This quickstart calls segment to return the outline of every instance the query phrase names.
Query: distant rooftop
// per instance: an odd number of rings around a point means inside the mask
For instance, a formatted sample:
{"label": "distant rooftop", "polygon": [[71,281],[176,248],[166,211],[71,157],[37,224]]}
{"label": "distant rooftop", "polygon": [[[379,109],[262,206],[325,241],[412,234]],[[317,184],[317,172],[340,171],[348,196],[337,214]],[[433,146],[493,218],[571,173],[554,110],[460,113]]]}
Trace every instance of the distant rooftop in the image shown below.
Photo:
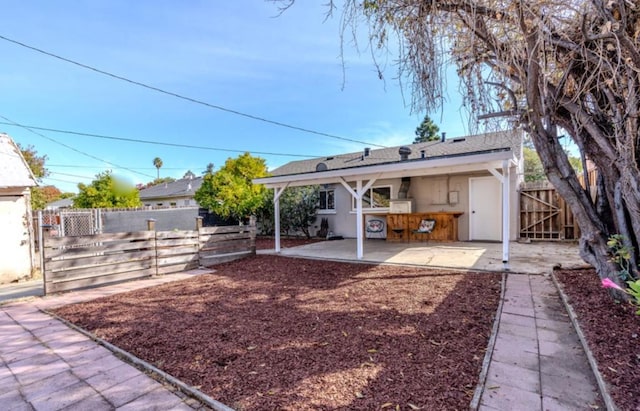
{"label": "distant rooftop", "polygon": [[163,183],[140,190],[139,195],[141,200],[145,200],[158,198],[177,197],[192,197],[196,191],[200,188],[204,177],[194,177],[192,178],[183,178],[170,183]]}

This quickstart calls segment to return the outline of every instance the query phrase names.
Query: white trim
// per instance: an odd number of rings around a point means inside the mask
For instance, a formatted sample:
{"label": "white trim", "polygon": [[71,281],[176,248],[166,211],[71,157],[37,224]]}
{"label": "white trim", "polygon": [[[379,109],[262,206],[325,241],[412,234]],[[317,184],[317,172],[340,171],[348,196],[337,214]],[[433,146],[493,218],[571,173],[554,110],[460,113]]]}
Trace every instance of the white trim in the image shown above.
{"label": "white trim", "polygon": [[300,186],[322,184],[341,183],[358,179],[365,180],[384,174],[385,178],[394,178],[419,175],[430,175],[468,172],[502,167],[502,160],[514,160],[514,153],[508,150],[489,153],[459,156],[436,159],[413,160],[362,167],[330,170],[322,172],[316,172],[260,178],[252,180],[254,184],[265,184],[268,189],[288,183],[292,186]]}
{"label": "white trim", "polygon": [[316,212],[319,215],[333,215],[337,214],[337,211],[334,209],[326,209],[328,210],[321,209],[317,209]]}
{"label": "white trim", "polygon": [[280,207],[279,200],[284,191],[289,185],[287,182],[284,186],[278,187],[274,187],[274,212],[275,234],[275,252],[279,253],[281,249],[280,238]]}
{"label": "white trim", "polygon": [[505,269],[508,270],[509,255],[510,219],[511,214],[510,205],[511,204],[510,197],[510,165],[508,160],[504,160],[502,170],[502,224],[502,232],[503,254],[502,261]]}

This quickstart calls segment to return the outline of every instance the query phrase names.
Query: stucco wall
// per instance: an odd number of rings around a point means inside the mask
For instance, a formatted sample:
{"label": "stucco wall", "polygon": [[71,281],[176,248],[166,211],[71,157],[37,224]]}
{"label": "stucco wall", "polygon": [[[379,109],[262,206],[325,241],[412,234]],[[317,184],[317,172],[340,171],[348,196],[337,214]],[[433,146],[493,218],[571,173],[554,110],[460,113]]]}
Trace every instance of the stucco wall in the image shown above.
{"label": "stucco wall", "polygon": [[[458,219],[459,229],[458,235],[460,241],[469,241],[469,179],[472,177],[491,176],[489,171],[455,175],[421,176],[412,177],[408,196],[413,199],[413,212],[457,211],[465,213]],[[352,209],[352,198],[345,188],[338,184],[331,187],[335,189],[336,213],[319,213],[316,225],[319,228],[321,218],[326,217],[329,221],[329,230],[335,234],[350,238],[356,237],[356,216]],[[511,205],[510,228],[510,240],[516,240],[518,233],[518,186],[520,179],[520,174],[516,168],[512,167],[510,175],[510,199]],[[402,179],[382,179],[375,182],[374,186],[392,185],[392,198],[397,198]],[[448,203],[450,191],[458,192],[458,202],[454,204]],[[501,199],[496,199],[498,205]]]}
{"label": "stucco wall", "polygon": [[31,239],[28,218],[30,210],[28,195],[0,195],[0,227],[2,227],[2,235],[0,235],[0,283],[8,283],[22,278],[31,276],[32,272],[32,266]]}

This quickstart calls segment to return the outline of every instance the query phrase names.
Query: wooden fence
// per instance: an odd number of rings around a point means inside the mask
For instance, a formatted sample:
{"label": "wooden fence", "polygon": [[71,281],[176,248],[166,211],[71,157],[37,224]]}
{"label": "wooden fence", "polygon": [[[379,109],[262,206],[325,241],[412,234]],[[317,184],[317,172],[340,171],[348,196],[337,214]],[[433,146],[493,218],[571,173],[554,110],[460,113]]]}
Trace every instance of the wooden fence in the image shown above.
{"label": "wooden fence", "polygon": [[202,266],[209,266],[255,254],[255,224],[248,225],[216,227],[202,227],[199,220],[196,231],[154,231],[152,223],[147,231],[68,237],[45,237],[42,257],[45,288],[45,294],[95,286],[181,271]]}

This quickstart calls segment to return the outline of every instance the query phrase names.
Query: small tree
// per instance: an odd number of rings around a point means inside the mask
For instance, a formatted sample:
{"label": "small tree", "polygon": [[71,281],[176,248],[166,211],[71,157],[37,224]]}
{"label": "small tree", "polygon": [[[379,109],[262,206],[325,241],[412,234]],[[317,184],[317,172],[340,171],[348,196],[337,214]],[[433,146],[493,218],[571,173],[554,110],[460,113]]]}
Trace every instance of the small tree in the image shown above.
{"label": "small tree", "polygon": [[317,186],[307,186],[303,187],[287,188],[280,198],[281,212],[281,230],[287,234],[300,231],[304,233],[307,238],[311,238],[309,226],[315,223],[317,216],[317,209],[319,201],[319,191]]}
{"label": "small tree", "polygon": [[262,185],[254,185],[251,181],[255,178],[265,177],[267,173],[267,167],[264,159],[245,153],[234,159],[229,158],[221,169],[214,174],[209,172],[205,175],[201,186],[195,193],[195,199],[201,207],[209,209],[221,217],[242,220],[259,211],[263,206],[266,188]]}
{"label": "small tree", "polygon": [[416,136],[413,142],[413,144],[421,143],[431,141],[435,141],[439,139],[439,127],[432,121],[428,115],[426,115],[420,125],[416,128],[415,133]]}
{"label": "small tree", "polygon": [[109,171],[97,174],[95,179],[88,186],[82,183],[78,184],[79,192],[73,202],[75,208],[114,208],[121,207],[125,208],[142,206],[139,196],[139,192],[136,188],[122,180],[114,177]]}
{"label": "small tree", "polygon": [[[39,183],[41,183],[43,178],[49,176],[49,171],[45,166],[46,160],[49,158],[45,155],[39,156],[34,147],[30,145],[25,148],[18,143],[17,145],[20,150],[22,155],[34,176]],[[30,191],[31,197],[31,203],[32,209],[36,210],[43,209],[49,201],[54,201],[50,199],[52,197],[45,193],[44,187],[32,187]]]}

